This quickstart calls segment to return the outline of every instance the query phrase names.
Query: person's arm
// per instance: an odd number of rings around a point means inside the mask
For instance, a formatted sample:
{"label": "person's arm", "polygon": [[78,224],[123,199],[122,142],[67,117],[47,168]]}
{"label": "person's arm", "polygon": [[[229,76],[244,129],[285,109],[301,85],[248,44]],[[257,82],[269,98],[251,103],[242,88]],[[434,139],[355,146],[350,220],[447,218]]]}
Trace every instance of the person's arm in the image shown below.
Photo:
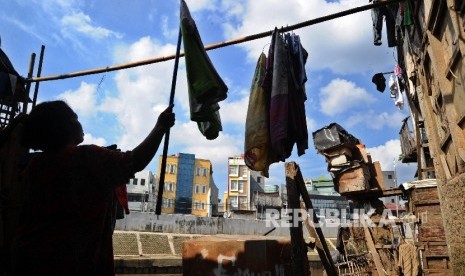
{"label": "person's arm", "polygon": [[138,172],[144,169],[150,162],[153,158],[158,149],[164,134],[174,125],[175,120],[175,116],[172,110],[174,105],[171,105],[163,111],[159,116],[157,122],[155,126],[150,133],[137,147],[132,150],[132,168],[134,172]]}

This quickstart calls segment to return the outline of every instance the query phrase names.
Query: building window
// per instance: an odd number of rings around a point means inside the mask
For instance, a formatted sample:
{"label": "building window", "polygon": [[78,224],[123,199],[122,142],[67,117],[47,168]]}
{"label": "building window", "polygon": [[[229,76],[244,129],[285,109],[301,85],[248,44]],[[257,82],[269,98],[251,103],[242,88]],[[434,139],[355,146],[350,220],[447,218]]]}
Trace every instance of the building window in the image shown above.
{"label": "building window", "polygon": [[170,167],[170,172],[169,170],[170,174],[175,174],[176,172],[176,165],[175,164],[171,164]]}
{"label": "building window", "polygon": [[395,199],[391,199],[391,203],[395,203]]}
{"label": "building window", "polygon": [[244,191],[244,187],[245,181],[243,180],[239,180],[238,183],[238,189],[240,193],[243,193]]}
{"label": "building window", "polygon": [[203,168],[203,176],[207,176],[207,169],[205,168]]}
{"label": "building window", "polygon": [[196,200],[194,203],[194,210],[198,210],[199,208],[199,202]]}
{"label": "building window", "polygon": [[238,181],[236,180],[231,180],[231,191],[237,191],[238,189]]}
{"label": "building window", "polygon": [[201,205],[201,209],[204,210],[205,210],[205,202],[202,201]]}
{"label": "building window", "polygon": [[199,176],[200,176],[201,168],[200,167],[196,167],[196,174],[194,175]]}
{"label": "building window", "polygon": [[244,166],[240,169],[242,170],[242,175],[241,173],[242,177],[247,177],[248,175],[248,171],[246,166]]}
{"label": "building window", "polygon": [[260,184],[262,180],[263,179],[259,176],[257,176],[257,183],[259,183]]}
{"label": "building window", "polygon": [[231,197],[230,199],[231,207],[236,207],[237,209],[238,205],[238,198],[236,197]]}
{"label": "building window", "polygon": [[141,181],[140,185],[144,186],[145,184],[145,179],[141,179]]}
{"label": "building window", "polygon": [[238,166],[234,166],[232,165],[230,166],[229,167],[229,174],[232,175],[238,175]]}
{"label": "building window", "polygon": [[139,179],[135,178],[133,180],[133,185],[137,185],[138,180]]}
{"label": "building window", "polygon": [[388,176],[388,179],[393,179],[393,177],[390,173]]}
{"label": "building window", "polygon": [[172,207],[172,199],[168,199],[168,205],[167,203],[169,209],[170,208]]}
{"label": "building window", "polygon": [[202,193],[205,194],[206,194],[207,188],[206,184],[205,186],[204,184],[202,187]]}
{"label": "building window", "polygon": [[201,185],[196,184],[195,187],[195,194],[199,194],[200,186]]}
{"label": "building window", "polygon": [[169,191],[173,191],[173,186],[174,186],[172,182],[170,182],[168,186],[169,186],[168,192]]}

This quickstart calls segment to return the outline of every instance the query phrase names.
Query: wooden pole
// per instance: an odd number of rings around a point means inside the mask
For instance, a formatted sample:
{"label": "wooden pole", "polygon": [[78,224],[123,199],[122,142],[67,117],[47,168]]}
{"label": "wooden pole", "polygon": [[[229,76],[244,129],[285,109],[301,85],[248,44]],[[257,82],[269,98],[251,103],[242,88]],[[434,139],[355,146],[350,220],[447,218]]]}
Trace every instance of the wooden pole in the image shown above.
{"label": "wooden pole", "polygon": [[[312,210],[313,214],[313,223],[317,224],[319,222],[315,212],[310,198],[303,179],[299,166],[294,162],[290,162],[285,164],[286,168],[286,180],[293,179],[295,185],[305,204],[306,210]],[[314,227],[315,232],[321,242],[321,252],[317,246],[317,251],[328,275],[338,275],[336,268],[332,260],[331,255],[322,231],[320,227]]]}
{"label": "wooden pole", "polygon": [[[304,240],[303,236],[302,221],[298,221],[298,225],[295,227],[295,218],[291,220],[290,232],[292,251],[292,256],[291,263],[294,275],[309,275],[309,266],[307,254],[307,247]],[[288,208],[292,211],[291,218],[296,213],[292,210],[300,210],[300,198],[296,185],[295,175],[291,172],[288,171],[288,164],[285,165],[286,175],[286,185],[288,201]]]}
{"label": "wooden pole", "polygon": [[[131,68],[160,62],[175,59],[178,55],[172,55],[154,58],[118,65],[109,66],[102,68],[93,69],[71,73],[59,75],[34,78],[28,80],[31,82],[47,81],[71,78],[76,77],[107,72]],[[280,28],[279,31],[286,32],[313,25],[345,16],[378,7],[397,3],[404,0],[388,0],[369,4],[329,15],[313,19],[296,24]],[[270,36],[273,30],[241,37],[208,45],[205,48],[206,51],[242,43]],[[184,56],[184,53],[180,53],[179,57]]]}

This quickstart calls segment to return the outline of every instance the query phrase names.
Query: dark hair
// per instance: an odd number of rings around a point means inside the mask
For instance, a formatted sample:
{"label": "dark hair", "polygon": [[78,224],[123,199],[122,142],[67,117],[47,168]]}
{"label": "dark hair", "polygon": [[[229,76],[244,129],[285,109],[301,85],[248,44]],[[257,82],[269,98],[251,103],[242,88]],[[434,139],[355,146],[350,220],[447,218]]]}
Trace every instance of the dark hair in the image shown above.
{"label": "dark hair", "polygon": [[30,148],[36,150],[40,150],[44,151],[52,149],[57,149],[66,145],[70,141],[72,133],[69,128],[72,119],[77,117],[76,113],[63,101],[51,101],[41,103],[34,107],[24,122],[23,133],[21,143],[24,147]]}

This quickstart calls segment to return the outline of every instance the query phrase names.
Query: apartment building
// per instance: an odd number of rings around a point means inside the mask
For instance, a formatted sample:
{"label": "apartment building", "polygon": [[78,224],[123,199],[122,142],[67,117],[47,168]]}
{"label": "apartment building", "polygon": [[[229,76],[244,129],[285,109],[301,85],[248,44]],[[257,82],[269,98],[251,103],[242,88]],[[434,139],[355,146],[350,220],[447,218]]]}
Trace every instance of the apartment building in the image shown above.
{"label": "apartment building", "polygon": [[252,203],[252,197],[255,192],[264,192],[265,181],[263,176],[258,172],[251,170],[246,166],[243,155],[233,156],[228,158],[228,189],[224,196],[225,211],[233,211],[237,210],[246,211],[255,210],[255,207]]}
{"label": "apartment building", "polygon": [[[198,216],[211,216],[217,211],[218,197],[218,189],[215,184],[212,175],[212,165],[210,161],[205,159],[196,159],[194,154],[178,153],[173,155],[167,156],[167,163],[165,173],[165,177],[162,208],[162,213],[173,214],[173,213],[186,214],[192,214]],[[160,172],[162,155],[159,159],[158,173]]]}
{"label": "apartment building", "polygon": [[135,174],[134,178],[130,179],[128,184],[126,184],[128,196],[128,206],[130,211],[138,211],[143,212],[154,211],[155,207],[155,200],[156,196],[155,194],[157,182],[156,177],[151,171],[140,171]]}

